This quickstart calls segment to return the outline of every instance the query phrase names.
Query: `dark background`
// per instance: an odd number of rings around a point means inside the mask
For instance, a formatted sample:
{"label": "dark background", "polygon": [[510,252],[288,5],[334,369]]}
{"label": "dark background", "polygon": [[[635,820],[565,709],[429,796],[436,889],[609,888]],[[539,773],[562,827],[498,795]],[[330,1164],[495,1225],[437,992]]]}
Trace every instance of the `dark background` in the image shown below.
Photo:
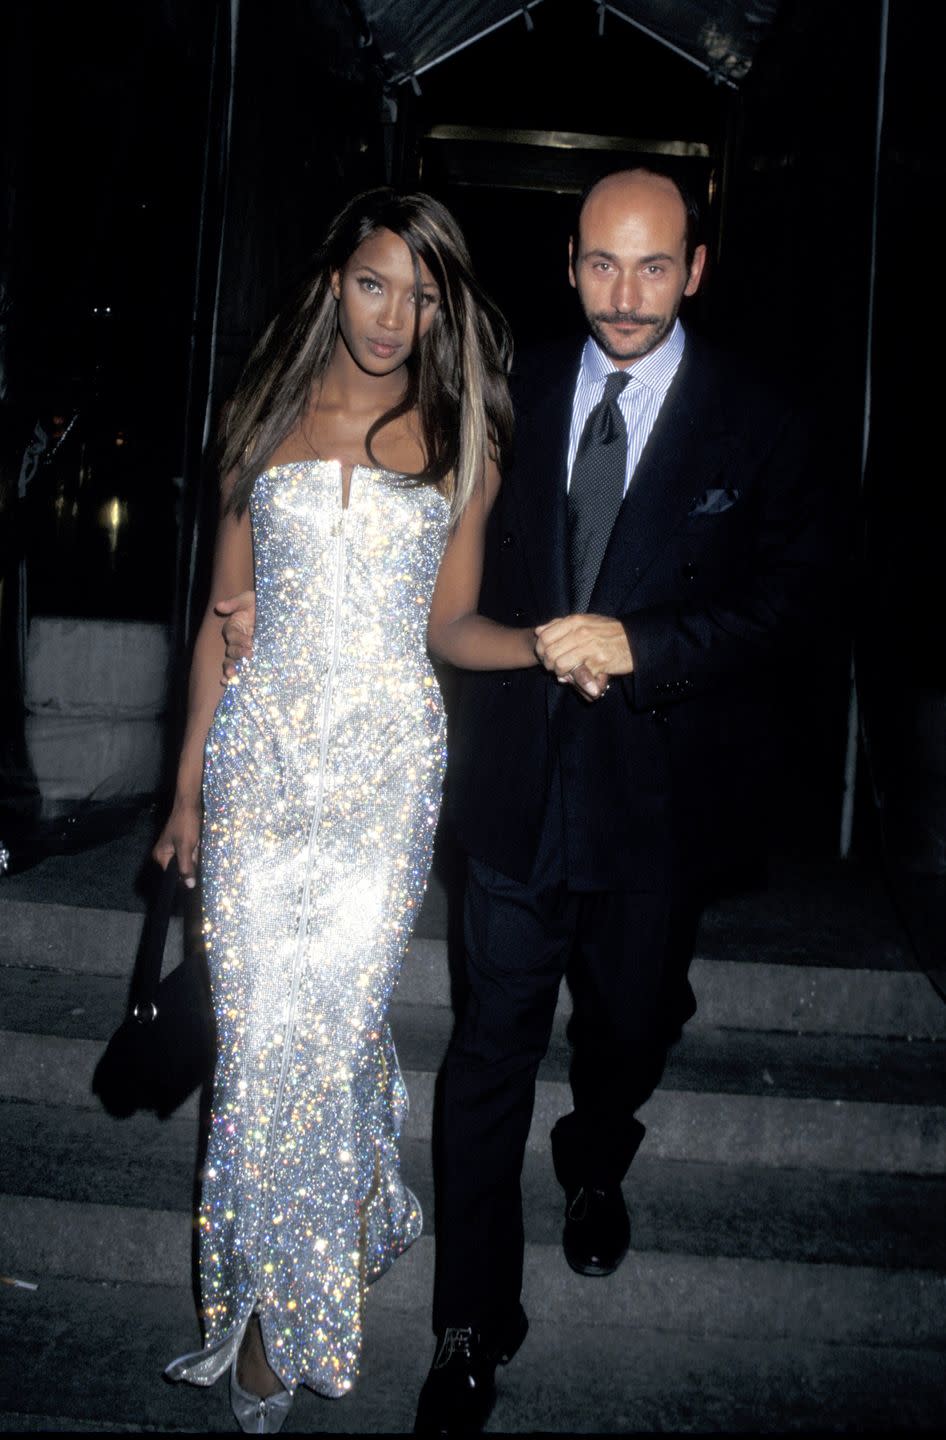
{"label": "dark background", "polygon": [[[208,0],[8,0],[2,10],[3,192],[9,216],[1,258],[0,641],[4,666],[5,769],[16,771],[20,678],[16,673],[17,575],[25,554],[29,613],[136,618],[169,623],[183,669],[212,529],[214,481],[203,458],[206,436],[257,331],[304,269],[327,219],[354,190],[385,181],[429,189],[450,204],[466,230],[481,278],[508,315],[520,345],[579,324],[564,266],[574,194],[591,174],[669,147],[711,198],[709,275],[686,321],[804,388],[825,419],[825,475],[840,501],[843,616],[830,619],[786,698],[794,741],[781,792],[781,844],[808,852],[837,852],[847,738],[851,641],[857,645],[862,741],[855,846],[871,847],[874,800],[893,795],[916,748],[917,698],[938,704],[945,692],[941,547],[946,507],[933,438],[938,367],[924,358],[942,320],[936,265],[942,158],[933,109],[945,28],[939,8],[905,0],[784,0],[739,90],[729,88],[619,19],[573,0],[543,0],[526,23],[516,20],[422,75],[419,89],[388,85],[384,58],[366,39],[356,6],[339,0],[242,0],[232,89],[227,6]],[[16,496],[22,455],[37,422],[54,438],[25,498]],[[547,132],[598,138],[550,146]],[[232,97],[229,166],[221,145]],[[863,458],[868,381],[871,395],[868,455]],[[934,720],[930,745],[941,756],[943,728]],[[878,99],[884,115],[875,188]],[[546,143],[524,143],[522,132],[545,132]]]}

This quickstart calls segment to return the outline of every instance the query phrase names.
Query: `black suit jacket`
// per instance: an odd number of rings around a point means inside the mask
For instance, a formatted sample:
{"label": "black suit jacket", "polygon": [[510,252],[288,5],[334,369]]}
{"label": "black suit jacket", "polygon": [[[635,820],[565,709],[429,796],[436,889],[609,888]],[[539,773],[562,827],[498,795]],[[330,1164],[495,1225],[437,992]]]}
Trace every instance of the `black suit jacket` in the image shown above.
{"label": "black suit jacket", "polygon": [[[566,874],[574,889],[663,886],[671,866],[709,870],[756,843],[773,666],[798,665],[805,629],[823,605],[827,559],[823,485],[816,473],[809,417],[733,361],[689,334],[681,363],[620,509],[588,610],[622,619],[636,667],[598,702],[588,704],[542,669],[463,674],[451,735],[448,797],[459,840],[470,855],[519,880],[529,878],[553,774],[562,778]],[[569,613],[565,476],[572,398],[581,348],[572,344],[536,354],[514,378],[516,445],[488,526],[480,611],[506,625],[531,625]]]}

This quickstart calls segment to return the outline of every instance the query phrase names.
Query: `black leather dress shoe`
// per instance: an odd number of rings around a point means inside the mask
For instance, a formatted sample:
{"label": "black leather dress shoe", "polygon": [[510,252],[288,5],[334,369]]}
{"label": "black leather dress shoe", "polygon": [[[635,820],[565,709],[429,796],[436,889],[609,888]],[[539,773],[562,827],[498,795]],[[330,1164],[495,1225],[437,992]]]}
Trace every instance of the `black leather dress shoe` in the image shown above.
{"label": "black leather dress shoe", "polygon": [[628,1250],[630,1239],[630,1220],[620,1185],[601,1188],[585,1186],[567,1193],[563,1245],[566,1261],[574,1271],[587,1276],[605,1276],[616,1270]]}
{"label": "black leather dress shoe", "polygon": [[471,1327],[450,1327],[438,1334],[434,1360],[420,1395],[414,1429],[415,1435],[445,1436],[480,1433],[495,1403],[495,1366],[509,1362],[520,1347],[528,1329],[528,1321],[521,1305],[508,1324],[495,1332],[483,1334]]}

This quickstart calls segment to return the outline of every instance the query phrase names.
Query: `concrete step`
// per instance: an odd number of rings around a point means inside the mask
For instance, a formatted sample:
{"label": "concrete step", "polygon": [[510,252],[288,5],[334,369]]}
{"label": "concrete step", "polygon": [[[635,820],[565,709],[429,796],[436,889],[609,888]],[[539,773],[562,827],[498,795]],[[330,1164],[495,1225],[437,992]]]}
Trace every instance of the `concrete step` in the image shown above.
{"label": "concrete step", "polygon": [[[650,1132],[646,1142],[649,1155],[667,1159],[739,1164],[762,1164],[886,1173],[937,1174],[943,1167],[946,1108],[941,1106],[875,1103],[853,1100],[682,1091],[663,1087],[639,1111]],[[91,1091],[91,1078],[102,1049],[100,1041],[0,1031],[0,1096],[10,1099],[95,1108],[99,1103]],[[571,1109],[569,1088],[563,1080],[539,1080],[528,1147],[542,1150],[554,1120]],[[414,1138],[430,1138],[435,1072],[405,1069],[411,1107],[406,1134]],[[196,1093],[181,1108],[181,1115],[197,1115]]]}
{"label": "concrete step", "polygon": [[[617,1324],[631,1328],[733,1338],[815,1340],[822,1343],[884,1345],[894,1335],[898,1343],[942,1349],[946,1335],[946,1276],[934,1273],[634,1251],[607,1284],[594,1285],[570,1270],[559,1247],[527,1242],[524,1305],[535,1319],[585,1324]],[[0,1199],[0,1266],[6,1275],[40,1285],[48,1276],[113,1283],[138,1281],[147,1275],[149,1283],[185,1287],[190,1284],[192,1223],[183,1213],[3,1195]],[[433,1285],[434,1239],[425,1234],[378,1287],[377,1302],[400,1317],[413,1309],[426,1313]]]}
{"label": "concrete step", "polygon": [[[878,865],[868,860],[840,860],[823,857],[800,858],[786,855],[773,857],[765,886],[720,898],[705,911],[698,950],[710,958],[767,960],[820,966],[911,970],[917,968],[908,936],[900,922]],[[142,911],[150,862],[147,857],[162,818],[150,805],[131,822],[79,826],[72,853],[56,855],[0,881],[0,901],[37,901],[125,910]],[[415,933],[442,939],[447,935],[447,897],[456,893],[462,862],[451,842],[448,826],[443,825],[436,840],[433,869]],[[97,843],[89,844],[92,829],[103,832]]]}
{"label": "concrete step", "polygon": [[[641,1110],[642,1119],[654,1127],[647,1146],[666,1158],[817,1166],[887,1172],[934,1173],[942,1162],[945,1113],[943,1107],[880,1104],[832,1099],[799,1099],[768,1094],[748,1095],[662,1089]],[[91,1076],[102,1048],[99,1042],[0,1031],[0,1094],[15,1099],[93,1106],[98,1103],[91,1092]],[[567,1085],[561,1080],[540,1080],[529,1147],[540,1148],[554,1119],[570,1107]],[[434,1071],[405,1070],[412,1103],[409,1133],[426,1139],[430,1134]],[[182,1114],[196,1114],[196,1094],[182,1108]]]}
{"label": "concrete step", "polygon": [[[672,1050],[665,1079],[673,1088],[777,1095],[869,1100],[911,1104],[946,1103],[946,1046],[941,1042],[813,1033],[795,1034],[703,1026],[687,1026],[681,1042]],[[113,977],[7,967],[0,974],[0,992],[5,1028],[24,1034],[105,1042],[124,1013],[126,982]],[[390,1017],[403,1067],[418,1070],[439,1068],[453,1025],[453,1014],[447,1007],[394,1002]],[[561,1009],[540,1075],[545,1079],[567,1078],[569,1053],[565,1030],[567,1010]],[[946,1011],[930,988],[935,1016]]]}
{"label": "concrete step", "polygon": [[[566,1325],[533,1313],[526,1342],[513,1362],[498,1374],[499,1395],[487,1433],[713,1433],[846,1432],[938,1428],[946,1417],[942,1384],[942,1354],[924,1348],[819,1343],[808,1336],[799,1340],[687,1335],[573,1319]],[[0,1294],[0,1393],[7,1397],[0,1428],[6,1431],[130,1431],[234,1433],[225,1379],[208,1389],[165,1384],[159,1372],[169,1359],[199,1343],[192,1298],[186,1286],[164,1287],[136,1282],[113,1285],[50,1278],[37,1292],[11,1291]],[[297,1433],[408,1433],[433,1346],[426,1318],[417,1306],[397,1315],[382,1300],[382,1286],[395,1281],[397,1266],[368,1297],[363,1373],[353,1392],[340,1401],[326,1401],[302,1390],[295,1401],[290,1424]]]}
{"label": "concrete step", "polygon": [[[906,1176],[651,1160],[645,1148],[635,1161],[625,1188],[633,1219],[632,1244],[636,1250],[946,1271],[946,1237],[941,1218],[946,1208],[946,1176]],[[99,1203],[130,1209],[147,1208],[192,1213],[198,1132],[195,1120],[161,1121],[143,1114],[118,1122],[100,1111],[15,1102],[0,1103],[0,1192],[13,1196]],[[558,1245],[562,1226],[562,1193],[555,1181],[548,1148],[527,1154],[522,1183],[527,1238],[537,1243]],[[411,1138],[402,1145],[402,1169],[432,1229],[434,1204],[429,1141]]]}
{"label": "concrete step", "polygon": [[706,907],[701,920],[698,950],[711,958],[739,960],[748,954],[757,960],[804,965],[903,970],[916,969],[916,959],[880,868],[866,861],[773,858],[765,885],[719,898]]}
{"label": "concrete step", "polygon": [[[698,951],[690,975],[700,1005],[690,1028],[703,1025],[809,1033],[946,1038],[946,1006],[925,975],[915,971],[781,962],[714,959]],[[0,966],[120,978],[127,985],[141,925],[141,915],[130,912],[0,899]],[[397,992],[401,1002],[449,1006],[451,999],[451,979],[445,940],[417,938],[409,946]],[[194,927],[196,916],[172,919],[165,962],[170,967],[180,960],[185,923]],[[566,1013],[569,1003],[564,986],[559,1009]]]}
{"label": "concrete step", "polygon": [[[935,1428],[946,1416],[941,1379],[946,1315],[946,1240],[942,1228],[946,1108],[941,1061],[946,1008],[924,978],[905,966],[888,929],[853,923],[853,891],[826,927],[756,898],[708,913],[693,974],[700,1007],[643,1117],[650,1129],[626,1186],[633,1217],[632,1254],[617,1275],[599,1283],[574,1276],[560,1255],[561,1195],[551,1171],[547,1131],[568,1102],[563,996],[551,1051],[541,1073],[523,1180],[527,1243],[525,1298],[533,1328],[521,1355],[503,1376],[493,1432],[759,1431]],[[234,1430],[223,1382],[208,1392],[164,1385],[159,1368],[197,1341],[189,1260],[198,1120],[196,1095],[168,1122],[143,1114],[118,1123],[104,1114],[89,1089],[92,1070],[122,1010],[141,913],[48,905],[3,894],[0,918],[0,1207],[0,1271],[39,1285],[36,1291],[0,1285],[0,1395],[10,1396],[0,1430]],[[343,1403],[301,1395],[291,1422],[298,1430],[373,1433],[410,1429],[416,1395],[430,1359],[433,1201],[429,1154],[434,1075],[451,1023],[443,893],[435,891],[404,967],[392,1018],[411,1099],[403,1167],[426,1212],[426,1235],[371,1292],[363,1382]],[[173,964],[188,920],[172,925]]]}

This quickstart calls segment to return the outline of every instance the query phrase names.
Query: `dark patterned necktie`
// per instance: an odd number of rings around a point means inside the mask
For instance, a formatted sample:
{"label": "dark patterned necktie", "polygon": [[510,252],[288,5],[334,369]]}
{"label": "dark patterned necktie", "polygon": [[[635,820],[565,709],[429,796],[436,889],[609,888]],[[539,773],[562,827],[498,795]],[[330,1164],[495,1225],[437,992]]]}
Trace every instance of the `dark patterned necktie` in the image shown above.
{"label": "dark patterned necktie", "polygon": [[605,383],[604,396],[588,416],[577,447],[568,494],[568,533],[572,612],[582,614],[586,610],[623,497],[627,458],[627,429],[617,398],[631,377],[620,370],[609,375]]}

